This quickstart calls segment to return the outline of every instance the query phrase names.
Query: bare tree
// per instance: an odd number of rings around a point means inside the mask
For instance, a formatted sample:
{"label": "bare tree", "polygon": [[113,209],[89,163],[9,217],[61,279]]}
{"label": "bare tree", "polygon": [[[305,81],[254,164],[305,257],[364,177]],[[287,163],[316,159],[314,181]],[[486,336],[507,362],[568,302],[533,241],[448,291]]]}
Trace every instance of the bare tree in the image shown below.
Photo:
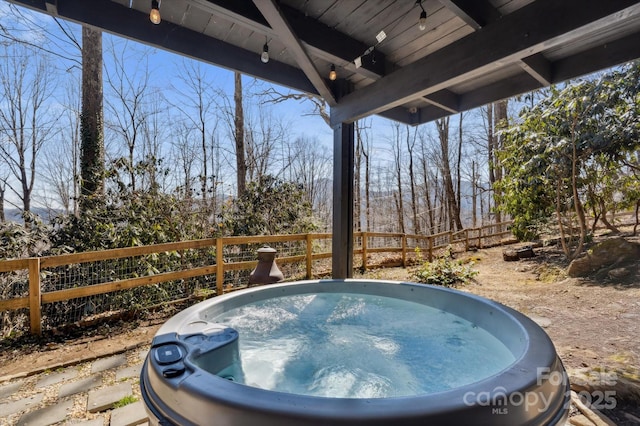
{"label": "bare tree", "polygon": [[400,124],[394,122],[393,129],[394,129],[393,150],[394,161],[393,165],[394,169],[394,177],[396,185],[396,188],[394,192],[394,198],[399,226],[399,232],[406,233],[404,215],[404,197],[402,179],[402,165],[404,161],[404,153],[402,147],[402,138]]}
{"label": "bare tree", "polygon": [[247,168],[245,158],[245,131],[242,83],[242,75],[238,72],[234,72],[234,103],[235,107],[234,120],[234,134],[236,158],[236,173],[237,195],[239,198],[246,190]]}
{"label": "bare tree", "polygon": [[215,106],[214,97],[217,91],[212,85],[213,79],[207,74],[203,65],[194,61],[187,61],[183,60],[181,64],[178,79],[181,84],[179,88],[174,87],[174,91],[180,101],[172,104],[176,108],[182,112],[182,116],[196,132],[195,137],[198,141],[200,154],[198,157],[201,161],[201,172],[199,176],[201,197],[206,206],[209,190],[208,186],[211,179],[209,168],[211,154],[210,143],[214,138],[217,125],[217,118],[215,114]]}
{"label": "bare tree", "polygon": [[[49,144],[46,148],[47,155],[44,156],[44,168],[43,175],[48,187],[46,194],[52,190],[57,199],[51,200],[50,211],[57,210],[61,205],[65,214],[78,215],[79,185],[79,154],[81,145],[80,134],[80,121],[81,109],[80,86],[77,81],[72,81],[67,89],[65,106],[61,121],[65,124],[61,126],[60,134],[55,143]],[[46,196],[40,198],[46,199]]]}
{"label": "bare tree", "polygon": [[497,157],[498,152],[502,146],[502,139],[498,131],[501,127],[507,123],[507,113],[508,101],[504,100],[487,105],[484,110],[486,115],[486,125],[487,133],[486,137],[487,143],[487,154],[489,170],[489,183],[493,194],[494,210],[496,222],[501,222],[501,214],[498,205],[499,195],[496,191],[496,183],[502,179],[502,168]]}
{"label": "bare tree", "polygon": [[196,168],[195,164],[198,150],[191,141],[191,134],[192,128],[187,122],[181,121],[172,127],[172,149],[170,157],[175,161],[176,165],[173,169],[181,171],[176,179],[177,181],[177,192],[186,200],[192,199],[197,179],[194,171]]}
{"label": "bare tree", "polygon": [[434,204],[432,200],[433,189],[432,186],[432,175],[430,165],[433,161],[433,159],[428,148],[428,139],[424,132],[420,132],[418,136],[420,152],[419,153],[419,164],[422,178],[421,183],[425,211],[423,215],[427,219],[424,219],[426,225],[421,228],[429,230],[429,233],[434,233],[433,229],[435,225],[435,213]]}
{"label": "bare tree", "polygon": [[245,152],[246,178],[250,181],[257,181],[263,176],[270,174],[277,177],[284,175],[290,167],[291,159],[286,154],[288,143],[286,136],[286,126],[279,118],[269,112],[271,111],[259,102],[256,108],[249,111],[245,118]]}
{"label": "bare tree", "polygon": [[35,182],[37,158],[46,140],[55,134],[55,126],[59,113],[46,105],[52,94],[54,77],[43,55],[34,54],[33,50],[22,45],[14,45],[5,48],[3,54],[8,59],[0,63],[0,92],[3,102],[0,106],[0,131],[6,142],[0,144],[0,156],[7,166],[13,179],[7,181],[7,187],[21,202],[23,211],[27,212],[31,211],[31,197]]}
{"label": "bare tree", "polygon": [[7,179],[7,177],[4,177],[0,178],[0,223],[5,222],[6,220],[4,205],[5,203],[5,196],[7,184],[6,185]]}
{"label": "bare tree", "polygon": [[406,129],[406,144],[408,160],[408,164],[409,182],[411,194],[411,203],[413,227],[414,234],[420,234],[420,228],[418,218],[418,205],[414,164],[415,145],[417,140],[417,129],[416,127],[412,133],[408,126]]}
{"label": "bare tree", "polygon": [[306,137],[299,137],[294,141],[293,146],[291,172],[291,179],[296,182],[302,185],[307,198],[306,199],[312,206],[314,213],[328,229],[331,221],[331,215],[332,201],[330,192],[331,188],[330,184],[331,180],[332,160],[331,156],[327,154],[327,150],[322,147],[317,139]]}
{"label": "bare tree", "polygon": [[449,230],[457,230],[462,229],[461,219],[453,183],[452,174],[450,163],[449,136],[449,117],[439,119],[435,122],[438,133],[441,151],[440,152],[440,164],[444,187],[445,201],[449,226]]}
{"label": "bare tree", "polygon": [[132,191],[137,191],[135,164],[140,158],[140,144],[143,133],[144,122],[148,111],[145,106],[146,99],[150,92],[149,87],[149,79],[148,50],[135,49],[127,40],[121,45],[117,45],[112,41],[109,47],[111,56],[110,61],[111,66],[105,68],[107,88],[109,92],[105,102],[109,112],[109,118],[106,122],[108,128],[116,134],[125,145],[126,154],[120,159],[120,163],[124,165],[128,173],[129,184]]}
{"label": "bare tree", "polygon": [[320,116],[326,124],[330,126],[330,115],[327,104],[322,98],[312,94],[300,93],[282,93],[273,88],[269,88],[260,95],[264,96],[271,103],[276,104],[291,100],[296,100],[302,103],[308,102],[312,104],[313,108],[311,112],[302,114],[302,116]]}

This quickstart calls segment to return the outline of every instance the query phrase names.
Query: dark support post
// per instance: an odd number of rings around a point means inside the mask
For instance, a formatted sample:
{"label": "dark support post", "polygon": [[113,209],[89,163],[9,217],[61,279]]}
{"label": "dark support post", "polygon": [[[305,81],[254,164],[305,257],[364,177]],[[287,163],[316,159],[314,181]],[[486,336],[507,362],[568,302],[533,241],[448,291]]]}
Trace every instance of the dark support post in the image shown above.
{"label": "dark support post", "polygon": [[342,123],[334,128],[334,151],[333,202],[333,225],[332,248],[332,278],[337,279],[351,278],[353,274],[353,210],[354,194],[353,190],[354,172],[354,123]]}

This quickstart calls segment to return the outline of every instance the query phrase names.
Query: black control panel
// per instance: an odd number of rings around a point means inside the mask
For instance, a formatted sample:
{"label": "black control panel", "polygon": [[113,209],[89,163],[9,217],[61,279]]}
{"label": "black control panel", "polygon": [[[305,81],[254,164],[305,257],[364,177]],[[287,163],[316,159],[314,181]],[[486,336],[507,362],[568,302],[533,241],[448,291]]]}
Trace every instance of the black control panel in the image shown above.
{"label": "black control panel", "polygon": [[167,344],[157,347],[155,350],[155,357],[157,362],[161,365],[167,365],[175,363],[179,361],[183,358],[183,354],[181,349],[178,345],[174,344]]}

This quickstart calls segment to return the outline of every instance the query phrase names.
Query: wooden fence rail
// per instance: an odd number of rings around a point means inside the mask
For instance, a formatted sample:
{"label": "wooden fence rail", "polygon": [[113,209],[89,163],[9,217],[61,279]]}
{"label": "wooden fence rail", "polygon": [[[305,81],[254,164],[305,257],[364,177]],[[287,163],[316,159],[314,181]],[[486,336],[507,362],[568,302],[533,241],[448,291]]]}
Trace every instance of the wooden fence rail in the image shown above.
{"label": "wooden fence rail", "polygon": [[[216,238],[72,254],[0,261],[0,314],[22,309],[28,309],[30,331],[34,334],[41,334],[43,317],[42,313],[44,305],[167,283],[179,283],[199,277],[215,277],[215,288],[211,288],[211,294],[220,295],[225,292],[225,274],[232,271],[250,271],[256,266],[257,260],[229,260],[235,256],[249,255],[255,258],[255,249],[260,245],[268,244],[294,247],[292,253],[284,253],[277,258],[278,265],[299,264],[304,272],[299,278],[311,279],[314,275],[314,263],[331,257],[330,245],[332,234],[309,234]],[[376,253],[400,253],[399,265],[406,266],[415,253],[417,247],[430,262],[437,251],[449,246],[456,246],[461,250],[498,244],[506,236],[511,234],[509,229],[510,221],[452,233],[448,232],[428,236],[393,233],[360,232],[354,234],[354,255],[361,257],[363,271],[370,267],[370,258]],[[185,252],[203,250],[211,259],[205,257],[204,264],[196,265],[189,263],[181,270],[159,271],[150,270],[143,276],[136,272],[128,272],[119,277],[112,264],[107,267],[102,262],[125,261],[143,256],[172,256],[178,259],[186,259]],[[78,283],[79,277],[68,278],[64,275],[76,272],[82,265],[96,267],[91,273],[91,283]],[[68,287],[43,291],[44,282],[71,283]],[[21,279],[29,282],[21,287],[22,296],[8,295],[7,289],[21,283]],[[228,287],[233,290],[238,287],[233,281]],[[329,270],[325,261],[324,270]]]}

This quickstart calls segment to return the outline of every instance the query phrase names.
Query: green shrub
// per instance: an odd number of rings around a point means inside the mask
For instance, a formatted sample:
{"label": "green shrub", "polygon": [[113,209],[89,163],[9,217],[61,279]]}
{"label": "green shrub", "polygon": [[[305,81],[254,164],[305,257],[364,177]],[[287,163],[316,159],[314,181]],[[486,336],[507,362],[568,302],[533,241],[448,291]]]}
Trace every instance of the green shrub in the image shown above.
{"label": "green shrub", "polygon": [[426,262],[414,272],[412,276],[415,281],[422,283],[436,285],[441,285],[447,287],[454,287],[460,284],[465,284],[479,273],[472,269],[473,263],[465,263],[447,258],[441,258],[431,262]]}

